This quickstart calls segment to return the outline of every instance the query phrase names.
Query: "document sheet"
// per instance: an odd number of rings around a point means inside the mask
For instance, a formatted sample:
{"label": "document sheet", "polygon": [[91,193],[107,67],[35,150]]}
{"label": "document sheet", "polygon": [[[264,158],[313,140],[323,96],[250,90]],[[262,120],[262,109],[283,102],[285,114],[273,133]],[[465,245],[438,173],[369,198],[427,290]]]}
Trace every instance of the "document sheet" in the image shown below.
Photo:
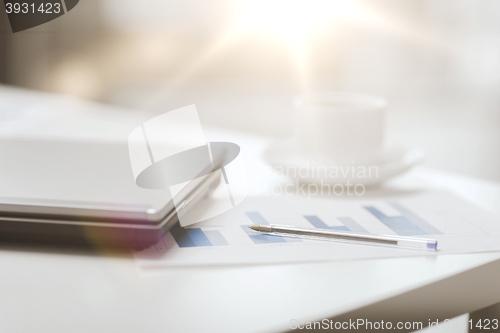
{"label": "document sheet", "polygon": [[[134,254],[138,265],[142,268],[153,268],[183,266],[247,264],[264,264],[344,260],[466,253],[500,250],[500,218],[446,192],[427,192],[393,200],[341,199],[312,199],[294,196],[276,196],[249,197],[238,207],[212,219],[183,228],[178,225],[165,235],[160,243]],[[365,245],[334,240],[315,240],[303,238],[267,235],[251,230],[248,225],[276,224],[300,227],[367,233],[377,235],[395,235],[436,239],[438,243],[438,251],[433,251],[376,245]]]}

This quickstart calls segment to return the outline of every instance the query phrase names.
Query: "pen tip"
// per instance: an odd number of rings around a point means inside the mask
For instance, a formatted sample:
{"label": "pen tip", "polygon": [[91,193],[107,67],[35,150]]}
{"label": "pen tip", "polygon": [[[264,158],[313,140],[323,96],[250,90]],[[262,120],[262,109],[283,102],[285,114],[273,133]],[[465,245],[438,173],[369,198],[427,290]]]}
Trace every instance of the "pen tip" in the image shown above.
{"label": "pen tip", "polygon": [[248,227],[251,229],[257,231],[259,231],[259,226],[253,225]]}

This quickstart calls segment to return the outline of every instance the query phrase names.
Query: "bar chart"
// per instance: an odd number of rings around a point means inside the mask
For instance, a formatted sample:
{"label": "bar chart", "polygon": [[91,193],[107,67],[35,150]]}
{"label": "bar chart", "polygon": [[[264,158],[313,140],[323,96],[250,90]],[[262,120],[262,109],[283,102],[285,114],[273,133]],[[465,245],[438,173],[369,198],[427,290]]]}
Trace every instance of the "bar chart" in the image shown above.
{"label": "bar chart", "polygon": [[[436,192],[411,194],[405,198],[396,200],[358,199],[347,200],[318,199],[312,200],[302,197],[251,197],[234,209],[215,218],[184,228],[177,225],[163,237],[163,241],[154,246],[134,254],[140,267],[173,267],[182,266],[244,264],[268,264],[398,257],[500,251],[500,218],[448,193]],[[381,235],[405,236],[435,239],[438,243],[438,251],[432,254],[418,250],[381,246],[356,244],[339,241],[322,241],[318,239],[268,235],[253,231],[247,226],[268,224],[288,225],[300,228],[313,228]]]}
{"label": "bar chart", "polygon": [[[442,234],[442,232],[420,217],[402,204],[397,202],[390,202],[389,205],[399,212],[399,215],[388,216],[373,206],[365,206],[361,207],[368,212],[380,222],[391,230],[395,234],[401,236],[414,236],[437,235]],[[226,246],[231,245],[219,230],[202,230],[202,228],[183,228],[177,225],[169,231],[179,248],[196,247],[219,246]],[[263,214],[257,211],[246,211],[244,214],[250,223],[239,225],[241,229],[251,240],[255,244],[272,244],[302,242],[301,238],[260,234],[248,228],[249,225],[260,225],[273,224],[273,222],[265,218]],[[341,216],[336,218],[342,225],[331,226],[326,223],[319,217],[315,215],[301,215],[310,224],[309,227],[321,229],[329,229],[339,231],[344,231],[366,233],[370,232],[351,217]]]}

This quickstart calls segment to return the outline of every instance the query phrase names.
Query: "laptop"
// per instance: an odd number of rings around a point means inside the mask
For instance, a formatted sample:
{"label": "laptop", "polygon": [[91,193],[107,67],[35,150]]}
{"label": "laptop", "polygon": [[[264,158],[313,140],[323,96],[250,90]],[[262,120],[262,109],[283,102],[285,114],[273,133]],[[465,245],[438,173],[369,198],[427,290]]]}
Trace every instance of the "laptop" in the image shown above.
{"label": "laptop", "polygon": [[[54,140],[20,139],[0,140],[0,241],[53,243],[75,245],[86,244],[141,249],[156,243],[178,220],[178,210],[168,189],[144,189],[135,184],[131,169],[127,144],[119,142],[66,141]],[[184,201],[190,204],[182,207],[182,211],[188,211],[202,197],[221,181],[215,172],[199,182],[195,182],[177,194],[176,202]]]}

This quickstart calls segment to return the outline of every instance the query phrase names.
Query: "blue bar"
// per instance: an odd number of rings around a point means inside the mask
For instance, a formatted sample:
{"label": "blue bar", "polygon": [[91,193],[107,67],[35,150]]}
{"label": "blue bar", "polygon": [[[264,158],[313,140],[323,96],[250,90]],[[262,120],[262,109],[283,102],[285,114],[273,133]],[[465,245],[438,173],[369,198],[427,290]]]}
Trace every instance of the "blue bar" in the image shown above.
{"label": "blue bar", "polygon": [[[287,242],[285,238],[281,236],[274,236],[259,233],[250,229],[248,225],[241,225],[242,228],[247,235],[253,240],[255,244],[270,243],[285,243]],[[263,236],[261,237],[255,238],[254,236]]]}
{"label": "blue bar", "polygon": [[194,247],[195,245],[187,233],[184,228],[183,228],[178,224],[175,225],[175,226],[170,229],[170,232],[174,238],[179,247]]}
{"label": "blue bar", "polygon": [[329,226],[324,222],[316,216],[304,216],[315,228],[326,229],[330,229],[340,231],[351,231],[348,227],[344,226]]}
{"label": "blue bar", "polygon": [[433,226],[428,223],[428,222],[421,218],[405,207],[400,204],[396,202],[391,202],[390,204],[404,216],[413,223],[428,234],[433,235],[442,234],[442,232]]}
{"label": "blue bar", "polygon": [[409,236],[426,235],[428,234],[414,224],[408,219],[404,216],[395,216],[391,217],[387,216],[375,208],[373,207],[364,207],[385,225],[398,235],[403,236]]}
{"label": "blue bar", "polygon": [[342,222],[350,231],[364,233],[369,233],[367,230],[354,220],[352,218],[348,217],[339,217],[338,220]]}
{"label": "blue bar", "polygon": [[280,236],[272,235],[265,235],[265,236],[269,241],[271,243],[285,243],[287,242],[284,237]]}
{"label": "blue bar", "polygon": [[263,235],[249,235],[250,239],[256,244],[268,244],[271,242],[265,237],[266,235],[261,234]]}
{"label": "blue bar", "polygon": [[350,229],[345,226],[333,226],[329,228],[333,229],[331,230],[344,231],[351,231]]}
{"label": "blue bar", "polygon": [[327,225],[320,219],[316,216],[304,216],[315,228],[328,229],[330,229],[331,228]]}
{"label": "blue bar", "polygon": [[258,225],[262,225],[269,224],[269,222],[258,212],[246,212],[246,214],[251,220],[254,224]]}
{"label": "blue bar", "polygon": [[251,235],[259,235],[261,234],[249,228],[249,225],[240,225],[240,226],[246,234],[250,236]]}
{"label": "blue bar", "polygon": [[291,242],[302,242],[303,240],[301,238],[297,237],[283,237],[286,241],[286,242],[290,243]]}
{"label": "blue bar", "polygon": [[190,229],[185,229],[187,233],[193,242],[195,246],[199,247],[200,246],[212,246],[212,244],[204,233],[200,228],[188,228]]}
{"label": "blue bar", "polygon": [[205,234],[212,244],[212,245],[217,246],[225,246],[229,245],[227,241],[220,232],[221,231],[215,230],[207,230],[209,231],[204,231]]}

